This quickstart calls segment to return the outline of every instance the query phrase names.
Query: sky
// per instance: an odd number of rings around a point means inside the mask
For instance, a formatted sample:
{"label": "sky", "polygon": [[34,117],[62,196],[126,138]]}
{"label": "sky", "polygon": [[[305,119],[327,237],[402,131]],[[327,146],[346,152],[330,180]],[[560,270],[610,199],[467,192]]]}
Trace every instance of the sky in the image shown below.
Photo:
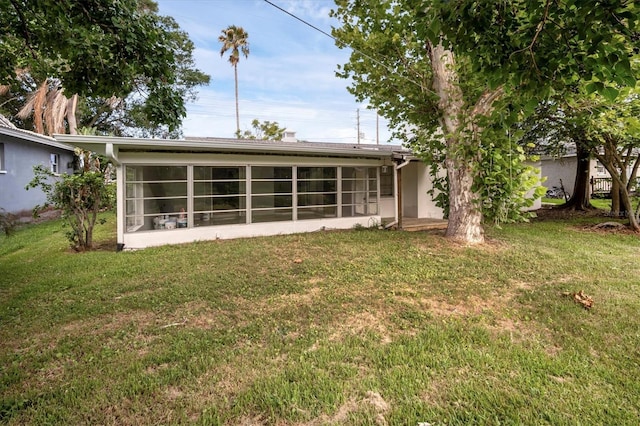
{"label": "sky", "polygon": [[[301,22],[263,0],[157,0],[160,15],[172,16],[195,44],[194,58],[196,67],[211,76],[210,85],[198,87],[198,100],[187,105],[187,115],[183,122],[183,136],[234,137],[236,128],[234,82],[233,68],[228,61],[228,53],[220,57],[221,44],[218,40],[221,31],[231,25],[241,26],[248,34],[250,52],[248,58],[242,56],[238,65],[240,125],[241,131],[250,129],[252,120],[277,122],[280,126],[296,132],[298,140],[321,142],[358,143],[358,122],[360,123],[360,143],[389,144],[390,134],[386,120],[381,117],[377,120],[375,111],[368,109],[366,103],[360,103],[347,91],[348,81],[335,76],[338,66],[348,61],[351,50],[337,48],[333,39]],[[269,0],[274,4],[329,34],[337,22],[328,15],[334,5],[333,0]]]}

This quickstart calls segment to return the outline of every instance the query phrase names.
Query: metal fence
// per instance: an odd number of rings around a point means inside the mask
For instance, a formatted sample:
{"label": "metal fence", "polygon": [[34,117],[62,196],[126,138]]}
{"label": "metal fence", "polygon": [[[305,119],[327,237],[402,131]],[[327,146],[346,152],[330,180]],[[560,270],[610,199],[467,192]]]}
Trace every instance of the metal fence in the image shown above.
{"label": "metal fence", "polygon": [[[612,178],[597,178],[591,177],[590,181],[591,187],[591,191],[592,195],[599,195],[601,196],[610,194],[611,190],[612,182]],[[630,193],[637,192],[640,187],[640,177],[634,179],[631,185],[630,189]]]}

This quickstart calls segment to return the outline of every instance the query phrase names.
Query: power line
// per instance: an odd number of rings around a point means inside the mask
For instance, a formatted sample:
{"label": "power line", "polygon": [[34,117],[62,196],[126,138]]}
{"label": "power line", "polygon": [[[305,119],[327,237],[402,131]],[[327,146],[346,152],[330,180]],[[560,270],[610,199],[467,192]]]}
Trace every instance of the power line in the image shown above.
{"label": "power line", "polygon": [[268,0],[263,0],[267,3],[288,15],[308,26],[330,38],[334,40],[335,41],[340,43],[340,41],[330,34],[317,27],[312,24],[293,14],[284,9]]}
{"label": "power line", "polygon": [[335,41],[336,43],[344,45],[363,56],[383,67],[391,74],[395,74],[409,82],[424,90],[426,90],[423,85],[404,75],[395,73],[394,69],[360,50],[339,39],[317,27],[303,19],[286,10],[275,4],[269,0],[263,0],[268,4],[272,6],[306,25],[328,37]]}

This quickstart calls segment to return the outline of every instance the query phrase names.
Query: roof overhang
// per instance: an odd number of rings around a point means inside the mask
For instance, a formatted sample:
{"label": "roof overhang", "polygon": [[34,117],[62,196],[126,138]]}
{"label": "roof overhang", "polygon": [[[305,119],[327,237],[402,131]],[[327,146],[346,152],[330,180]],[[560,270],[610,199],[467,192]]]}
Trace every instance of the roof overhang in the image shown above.
{"label": "roof overhang", "polygon": [[14,128],[4,127],[0,126],[0,135],[4,135],[36,143],[69,151],[73,151],[75,149],[73,147],[66,144],[60,142],[53,138],[33,132],[26,130]]}
{"label": "roof overhang", "polygon": [[399,152],[410,154],[407,150],[399,146],[387,145],[355,145],[332,143],[294,142],[252,141],[218,138],[196,138],[179,140],[169,139],[154,139],[102,136],[71,135],[62,134],[54,136],[56,141],[104,155],[111,155],[126,152],[180,152],[189,153],[198,152],[207,153],[274,154],[308,156],[332,156],[352,158],[388,158]]}

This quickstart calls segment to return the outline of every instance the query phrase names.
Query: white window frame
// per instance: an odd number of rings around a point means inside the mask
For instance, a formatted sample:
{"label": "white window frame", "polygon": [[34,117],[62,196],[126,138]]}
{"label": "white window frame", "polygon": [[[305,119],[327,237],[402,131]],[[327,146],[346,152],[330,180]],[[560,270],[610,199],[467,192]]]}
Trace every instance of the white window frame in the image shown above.
{"label": "white window frame", "polygon": [[60,155],[56,153],[50,153],[50,169],[53,174],[58,175],[60,174]]}

